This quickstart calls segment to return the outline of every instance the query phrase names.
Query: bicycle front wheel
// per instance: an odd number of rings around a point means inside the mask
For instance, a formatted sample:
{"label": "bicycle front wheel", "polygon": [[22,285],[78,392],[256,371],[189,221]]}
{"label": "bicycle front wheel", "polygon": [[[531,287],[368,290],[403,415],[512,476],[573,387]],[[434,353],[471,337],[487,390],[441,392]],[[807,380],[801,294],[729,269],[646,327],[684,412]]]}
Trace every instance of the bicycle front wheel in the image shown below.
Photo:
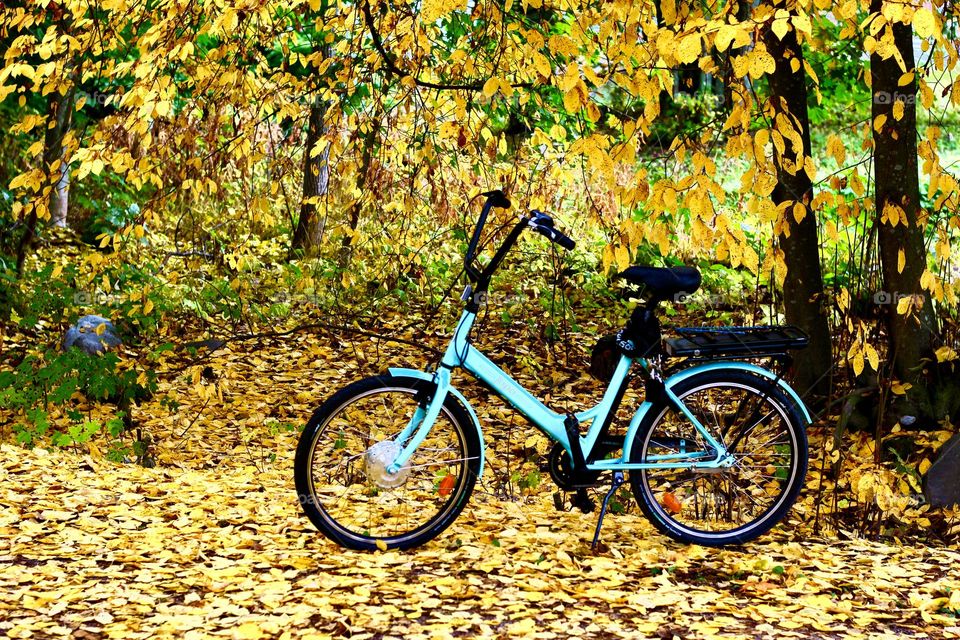
{"label": "bicycle front wheel", "polygon": [[472,492],[480,469],[481,446],[478,433],[466,411],[455,399],[448,396],[433,427],[406,465],[395,475],[386,471],[404,444],[396,441],[418,409],[426,407],[432,383],[414,377],[380,376],[358,381],[335,394],[317,410],[300,437],[295,462],[295,481],[303,510],[323,534],[344,547],[365,550],[414,547],[429,541],[448,527],[462,510]]}
{"label": "bicycle front wheel", "polygon": [[[794,401],[769,381],[744,372],[716,371],[692,376],[672,389],[697,419],[734,458],[733,465],[719,470],[690,465],[678,468],[663,468],[631,472],[632,490],[644,513],[660,531],[679,541],[711,546],[743,543],[764,534],[783,518],[795,501],[804,483],[808,454],[804,422]],[[671,457],[694,453],[713,459],[716,453],[683,414],[664,406],[652,408],[641,425],[631,451],[631,462],[669,462]]]}

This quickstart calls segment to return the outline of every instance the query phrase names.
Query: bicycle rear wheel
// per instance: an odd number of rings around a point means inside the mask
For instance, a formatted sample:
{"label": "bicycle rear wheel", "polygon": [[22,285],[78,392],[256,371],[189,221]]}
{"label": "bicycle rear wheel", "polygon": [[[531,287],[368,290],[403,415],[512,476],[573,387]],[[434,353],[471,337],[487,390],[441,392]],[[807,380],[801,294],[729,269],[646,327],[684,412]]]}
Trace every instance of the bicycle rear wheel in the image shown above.
{"label": "bicycle rear wheel", "polygon": [[425,406],[432,383],[411,377],[378,376],[356,382],[336,393],[317,410],[300,437],[295,462],[295,478],[302,509],[323,534],[344,547],[365,550],[387,547],[405,549],[426,543],[447,528],[462,510],[472,492],[480,469],[480,438],[468,414],[454,398],[447,398],[430,432],[409,461],[396,475],[386,471],[402,447],[396,440],[418,408]]}
{"label": "bicycle rear wheel", "polygon": [[[745,372],[715,371],[693,376],[673,387],[674,393],[736,460],[731,467],[720,469],[706,469],[694,467],[656,469],[630,472],[632,490],[644,513],[660,531],[679,541],[714,546],[743,543],[766,533],[784,517],[795,501],[804,483],[808,454],[804,421],[795,403],[771,382]],[[684,415],[663,406],[653,408],[641,424],[631,452],[631,462],[651,462],[684,452],[713,452],[703,437]]]}

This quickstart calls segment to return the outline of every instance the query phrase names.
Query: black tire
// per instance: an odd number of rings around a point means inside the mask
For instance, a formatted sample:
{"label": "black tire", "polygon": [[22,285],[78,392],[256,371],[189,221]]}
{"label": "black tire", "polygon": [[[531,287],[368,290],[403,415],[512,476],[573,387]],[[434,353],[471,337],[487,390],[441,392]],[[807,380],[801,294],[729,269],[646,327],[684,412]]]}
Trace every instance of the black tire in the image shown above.
{"label": "black tire", "polygon": [[411,377],[383,375],[360,380],[335,393],[316,411],[299,438],[294,471],[299,500],[306,515],[324,535],[344,547],[361,550],[414,548],[436,537],[454,521],[469,499],[480,471],[481,444],[478,432],[465,408],[452,395],[447,398],[430,433],[401,472],[393,476],[385,473],[379,451],[393,459],[392,441],[408,423],[413,411],[424,403],[434,385],[429,381]]}
{"label": "black tire", "polygon": [[[659,531],[678,541],[709,546],[741,544],[764,534],[783,519],[795,501],[804,483],[808,458],[805,422],[795,402],[768,380],[744,372],[716,371],[695,375],[673,387],[673,391],[724,446],[732,449],[736,462],[734,466],[721,472],[696,471],[689,468],[630,471],[631,488],[642,510]],[[687,418],[664,406],[651,407],[639,428],[631,450],[630,462],[644,462],[648,456],[669,455],[678,451],[709,450],[708,446]]]}

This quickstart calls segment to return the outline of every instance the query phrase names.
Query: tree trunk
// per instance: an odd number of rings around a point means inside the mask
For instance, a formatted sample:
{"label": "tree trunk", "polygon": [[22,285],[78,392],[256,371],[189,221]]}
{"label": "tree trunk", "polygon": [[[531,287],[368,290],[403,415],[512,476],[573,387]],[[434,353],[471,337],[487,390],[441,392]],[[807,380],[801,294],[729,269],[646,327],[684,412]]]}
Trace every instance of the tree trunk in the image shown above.
{"label": "tree trunk", "polygon": [[[876,53],[871,55],[872,92],[873,98],[874,164],[876,220],[883,284],[890,303],[884,306],[889,349],[887,359],[893,378],[913,384],[897,411],[938,419],[943,416],[929,416],[930,399],[928,386],[924,382],[924,358],[930,357],[936,328],[931,298],[921,288],[920,279],[927,267],[924,234],[925,217],[922,213],[919,186],[916,99],[918,88],[915,76],[908,83],[900,85],[905,73],[915,72],[912,26],[897,22],[892,24],[894,43],[905,64],[905,71],[892,56],[886,60]],[[915,296],[916,303],[906,315],[897,312],[897,300],[905,296]],[[883,0],[871,0],[871,12],[878,13],[882,10]],[[902,107],[902,117],[897,117]]]}
{"label": "tree trunk", "polygon": [[322,229],[315,200],[327,194],[329,182],[329,147],[319,154],[312,156],[312,151],[323,135],[326,104],[310,105],[304,158],[302,200],[298,222],[293,235],[291,245],[291,256],[298,253],[303,254],[315,253],[322,237]]}
{"label": "tree trunk", "polygon": [[[50,189],[45,203],[53,225],[66,226],[66,220],[69,171],[64,153],[63,142],[73,123],[75,89],[72,85],[65,95],[58,93],[52,94],[49,100],[47,123],[44,139],[44,145],[41,163],[47,173],[48,179],[45,189]],[[37,206],[35,205],[27,216],[17,252],[17,274],[21,275],[27,252],[35,237],[38,220]],[[55,162],[58,166],[54,170]]]}
{"label": "tree trunk", "polygon": [[50,202],[49,207],[51,220],[51,224],[56,227],[64,228],[68,226],[69,169],[69,165],[61,154],[61,163],[57,171],[59,178],[54,185],[50,195]]}
{"label": "tree trunk", "polygon": [[[808,111],[806,78],[803,66],[803,52],[793,27],[781,39],[768,27],[764,33],[765,45],[776,62],[776,69],[769,79],[774,114],[794,127],[802,140],[802,149],[795,148],[783,131],[786,147],[781,155],[775,148],[774,155],[778,182],[772,195],[775,205],[787,204],[779,240],[787,270],[783,285],[784,307],[787,322],[798,326],[810,336],[809,346],[795,355],[794,382],[801,393],[825,398],[829,393],[832,362],[832,347],[826,311],[823,301],[823,286],[816,215],[809,207],[812,197],[812,180],[804,169],[804,161],[811,156],[811,143]],[[796,72],[792,67],[797,62],[801,65]],[[785,2],[776,2],[776,6],[785,6]]]}
{"label": "tree trunk", "polygon": [[[44,146],[43,159],[48,175],[50,189],[48,204],[51,225],[57,227],[67,227],[68,218],[69,168],[63,144],[64,138],[72,126],[75,112],[75,84],[71,82],[71,86],[65,95],[55,94],[51,96],[48,117],[48,124],[51,120],[56,123],[53,130],[48,128]],[[54,170],[53,165],[59,161],[59,165]],[[73,74],[78,82],[79,77]]]}
{"label": "tree trunk", "polygon": [[[341,241],[340,254],[340,266],[346,270],[352,256],[353,241],[360,223],[360,219],[362,208],[362,195],[351,206],[348,216],[349,233],[344,235]],[[376,140],[377,128],[371,125],[362,140],[363,148],[361,154],[361,159],[356,182],[357,191],[362,194],[365,192],[368,175],[374,147]]]}

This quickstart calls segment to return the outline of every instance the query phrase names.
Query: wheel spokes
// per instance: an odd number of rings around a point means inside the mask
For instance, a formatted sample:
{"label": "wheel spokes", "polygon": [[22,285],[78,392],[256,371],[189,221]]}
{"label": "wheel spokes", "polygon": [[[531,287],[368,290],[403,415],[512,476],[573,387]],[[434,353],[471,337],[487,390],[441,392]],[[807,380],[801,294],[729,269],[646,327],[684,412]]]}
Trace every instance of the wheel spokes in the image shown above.
{"label": "wheel spokes", "polygon": [[[649,495],[662,516],[693,532],[722,534],[748,525],[764,517],[778,505],[786,489],[796,457],[785,412],[768,394],[742,385],[719,382],[690,392],[682,397],[682,402],[727,450],[734,460],[732,466],[719,470],[694,471],[690,469],[656,469],[643,471],[641,477]],[[682,414],[665,411],[645,438],[644,457],[682,453],[684,441],[706,449],[703,437]]]}

